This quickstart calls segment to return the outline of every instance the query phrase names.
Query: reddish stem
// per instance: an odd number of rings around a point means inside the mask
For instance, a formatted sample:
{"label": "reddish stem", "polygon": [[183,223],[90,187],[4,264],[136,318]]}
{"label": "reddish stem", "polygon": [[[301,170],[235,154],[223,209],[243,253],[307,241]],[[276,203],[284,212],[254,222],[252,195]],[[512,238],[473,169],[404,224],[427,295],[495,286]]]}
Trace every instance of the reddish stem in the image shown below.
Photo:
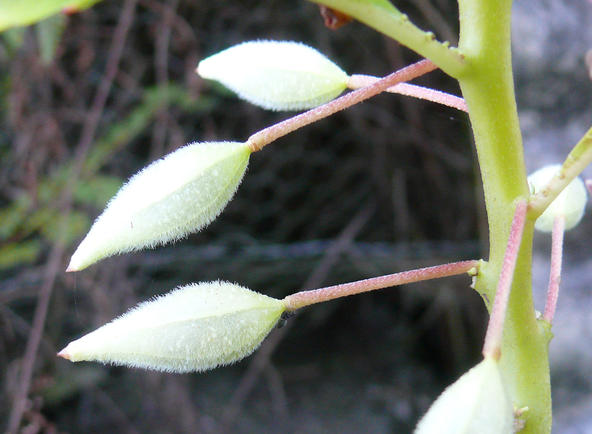
{"label": "reddish stem", "polygon": [[549,284],[548,286],[547,297],[543,318],[550,324],[554,317],[558,298],[561,275],[562,264],[563,242],[565,223],[565,218],[562,214],[555,218],[552,231],[552,237],[551,258]]}
{"label": "reddish stem", "polygon": [[[467,112],[468,108],[463,98],[430,88],[406,83],[401,83],[386,89],[386,92],[399,94],[438,103],[450,107],[455,108],[461,111]],[[357,89],[375,83],[379,78],[368,75],[355,74],[349,77],[348,86],[351,89]]]}
{"label": "reddish stem", "polygon": [[590,194],[592,195],[592,179],[586,179],[585,182],[585,184]]}
{"label": "reddish stem", "polygon": [[368,86],[359,89],[342,96],[332,101],[264,129],[252,135],[247,142],[253,153],[258,151],[268,144],[285,135],[309,124],[317,121],[365,100],[378,94],[395,85],[412,79],[434,70],[438,67],[430,61],[426,59],[415,63],[399,70],[383,78]]}
{"label": "reddish stem", "polygon": [[288,311],[292,311],[306,306],[339,298],[380,289],[409,283],[462,274],[478,267],[480,262],[476,260],[470,260],[402,272],[389,275],[362,280],[318,289],[299,292],[286,297],[283,301]]}
{"label": "reddish stem", "polygon": [[527,204],[525,200],[520,200],[516,206],[515,212],[506,249],[495,298],[486,334],[485,341],[482,353],[485,358],[490,357],[499,360],[501,353],[501,344],[505,317],[516,263],[521,241],[526,218]]}

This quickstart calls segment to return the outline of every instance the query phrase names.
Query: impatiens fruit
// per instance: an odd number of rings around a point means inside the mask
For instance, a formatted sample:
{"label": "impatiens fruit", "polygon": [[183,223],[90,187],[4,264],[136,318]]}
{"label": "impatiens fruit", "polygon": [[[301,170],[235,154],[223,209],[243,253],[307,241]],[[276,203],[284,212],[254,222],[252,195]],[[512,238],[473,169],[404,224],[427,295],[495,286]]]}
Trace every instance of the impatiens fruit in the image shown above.
{"label": "impatiens fruit", "polygon": [[284,304],[280,301],[232,283],[216,281],[207,283],[191,284],[177,289],[165,295],[139,305],[122,316],[92,332],[70,343],[58,355],[72,361],[94,361],[171,372],[204,371],[242,359],[253,352],[276,324],[284,310]]}
{"label": "impatiens fruit", "polygon": [[120,190],[97,219],[71,258],[67,271],[81,270],[101,259],[116,254],[154,246],[178,239],[209,224],[223,209],[235,192],[246,170],[251,151],[247,144],[235,142],[190,143],[148,166],[132,177]]}
{"label": "impatiens fruit", "polygon": [[251,41],[236,45],[202,60],[198,65],[197,72],[201,77],[218,81],[235,92],[242,98],[258,106],[273,110],[296,110],[312,108],[335,98],[347,88],[348,76],[342,69],[316,50],[301,43],[286,41]]}
{"label": "impatiens fruit", "polygon": [[445,390],[433,404],[417,426],[415,434],[511,434],[513,423],[513,407],[506,393],[497,361],[492,358],[486,358],[463,375],[454,383]]}
{"label": "impatiens fruit", "polygon": [[[583,216],[587,200],[587,195],[586,188],[582,180],[577,176],[558,196],[535,222],[535,228],[540,231],[545,232],[551,232],[553,228],[553,223],[556,217],[561,216],[565,217],[565,230],[569,230],[577,225]],[[528,181],[532,195],[546,187],[549,182],[561,169],[561,165],[550,165],[542,168],[529,175]]]}

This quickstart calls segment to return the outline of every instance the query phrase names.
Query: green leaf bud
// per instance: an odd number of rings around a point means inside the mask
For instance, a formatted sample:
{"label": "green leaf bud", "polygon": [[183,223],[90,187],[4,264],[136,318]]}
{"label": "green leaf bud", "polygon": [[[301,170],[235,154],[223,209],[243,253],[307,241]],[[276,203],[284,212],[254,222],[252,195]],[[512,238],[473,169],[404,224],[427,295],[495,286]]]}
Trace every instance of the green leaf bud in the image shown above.
{"label": "green leaf bud", "polygon": [[252,104],[271,110],[297,110],[311,108],[332,100],[346,89],[348,76],[344,71],[315,49],[300,43],[287,41],[252,41],[236,45],[203,60],[198,65],[197,72],[201,77],[218,81]]}
{"label": "green leaf bud", "polygon": [[[552,232],[554,220],[558,216],[563,215],[565,219],[565,231],[574,227],[580,222],[585,210],[587,199],[586,187],[580,178],[576,177],[557,197],[539,217],[535,223],[535,228],[540,231],[545,232]],[[546,187],[551,180],[561,169],[561,165],[549,165],[538,170],[528,176],[528,181],[531,193],[535,194]]]}
{"label": "green leaf bud", "polygon": [[229,364],[248,356],[256,349],[276,324],[284,310],[284,305],[281,301],[228,282],[215,281],[184,286],[154,300],[142,303],[122,316],[92,332],[68,344],[58,355],[72,361],[94,361],[169,372],[183,372],[202,371]]}
{"label": "green leaf bud", "polygon": [[487,358],[464,374],[453,384],[446,389],[433,404],[417,426],[415,434],[509,434],[513,432],[513,407],[505,391],[497,361],[491,358]]}
{"label": "green leaf bud", "polygon": [[146,167],[131,178],[110,201],[105,210],[97,219],[71,258],[67,271],[81,270],[103,258],[116,254],[158,245],[180,238],[209,224],[223,209],[235,192],[246,170],[251,151],[247,144],[234,142],[211,142],[207,143],[194,143],[183,147]]}

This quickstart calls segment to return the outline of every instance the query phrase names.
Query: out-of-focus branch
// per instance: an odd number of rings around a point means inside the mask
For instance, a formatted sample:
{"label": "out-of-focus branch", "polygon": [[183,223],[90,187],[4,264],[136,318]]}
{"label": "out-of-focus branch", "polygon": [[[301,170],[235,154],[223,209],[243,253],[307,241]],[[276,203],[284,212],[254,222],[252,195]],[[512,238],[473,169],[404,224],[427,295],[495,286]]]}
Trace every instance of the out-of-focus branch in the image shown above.
{"label": "out-of-focus branch", "polygon": [[[72,201],[72,189],[81,171],[95,134],[116,74],[118,70],[128,32],[133,20],[137,0],[125,0],[112,41],[105,71],[82,129],[81,137],[76,147],[74,159],[74,169],[67,187],[62,194],[58,203],[65,216],[70,212]],[[57,277],[57,273],[61,270],[65,248],[66,219],[62,219],[58,235],[58,240],[51,249],[34,315],[32,328],[27,343],[17,390],[15,394],[7,428],[7,432],[12,434],[18,431],[25,408],[38,349],[42,336],[52,291]]]}

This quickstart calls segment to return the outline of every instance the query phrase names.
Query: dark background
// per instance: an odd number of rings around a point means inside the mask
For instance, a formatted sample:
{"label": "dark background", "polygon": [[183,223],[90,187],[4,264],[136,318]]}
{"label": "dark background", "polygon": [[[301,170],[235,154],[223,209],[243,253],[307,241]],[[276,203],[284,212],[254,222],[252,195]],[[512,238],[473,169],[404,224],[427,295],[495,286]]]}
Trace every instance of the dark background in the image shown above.
{"label": "dark background", "polygon": [[[478,361],[486,320],[483,304],[465,276],[412,285],[332,302],[303,311],[268,338],[258,352],[238,364],[202,374],[174,375],[86,363],[72,364],[54,356],[68,342],[114,318],[136,303],[190,282],[225,279],[278,298],[296,291],[456,260],[487,257],[486,221],[468,122],[463,112],[395,95],[383,95],[281,139],[251,158],[249,170],[233,201],[211,227],[172,246],[108,259],[76,274],[63,273],[72,251],[122,182],[146,164],[190,141],[244,140],[251,134],[290,115],[253,108],[216,84],[202,81],[194,72],[199,59],[248,39],[299,40],[320,50],[348,72],[383,75],[419,59],[412,52],[356,22],[333,32],[324,26],[316,5],[305,1],[105,1],[80,14],[57,18],[53,23],[3,34],[0,40],[0,421],[8,421],[14,402],[25,405],[21,428],[27,432],[272,432],[408,432],[442,389]],[[584,2],[574,9],[546,0],[532,5],[537,14],[518,9],[516,73],[529,171],[544,163],[559,162],[590,124],[590,85],[584,58],[592,37],[584,27],[592,6]],[[556,408],[571,410],[590,405],[589,342],[584,340],[591,297],[577,289],[590,283],[589,221],[566,237],[568,273],[559,307],[557,322],[572,320],[559,344],[563,355],[554,359],[557,369]],[[456,3],[446,0],[396,3],[419,25],[456,44],[457,24]],[[541,236],[535,268],[538,306],[546,284],[548,239]],[[26,350],[27,340],[40,336],[32,318],[45,299],[49,301],[41,342],[34,360]],[[416,81],[458,95],[457,83],[438,71]],[[53,56],[43,60],[47,29],[62,29]],[[27,363],[33,368],[27,400],[19,399],[26,375]],[[585,429],[585,423],[572,413],[563,429]]]}

